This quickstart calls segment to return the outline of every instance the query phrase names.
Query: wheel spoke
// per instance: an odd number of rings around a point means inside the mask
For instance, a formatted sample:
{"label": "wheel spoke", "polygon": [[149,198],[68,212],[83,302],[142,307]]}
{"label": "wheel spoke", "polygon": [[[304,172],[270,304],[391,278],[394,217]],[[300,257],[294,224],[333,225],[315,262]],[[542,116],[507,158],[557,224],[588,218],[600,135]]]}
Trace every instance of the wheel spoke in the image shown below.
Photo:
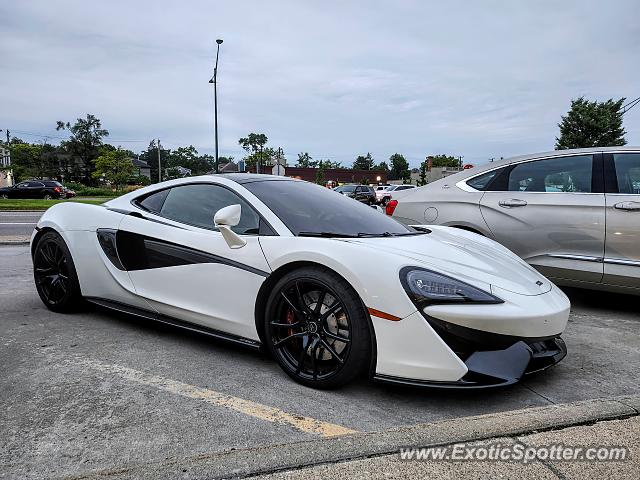
{"label": "wheel spoke", "polygon": [[270,325],[275,327],[278,328],[296,328],[301,326],[301,322],[298,321],[293,323],[281,323],[276,321],[272,321],[271,323],[270,321]]}
{"label": "wheel spoke", "polygon": [[335,314],[338,310],[342,308],[342,304],[338,301],[336,301],[332,306],[328,307],[328,309],[322,314],[321,318],[324,322],[331,314]]}
{"label": "wheel spoke", "polygon": [[298,307],[295,306],[287,296],[288,295],[285,295],[284,291],[281,291],[280,294],[293,310],[295,314],[296,313],[300,313]]}
{"label": "wheel spoke", "polygon": [[318,366],[316,356],[318,347],[320,343],[320,339],[319,338],[315,338],[312,343],[311,347],[311,359],[313,375],[313,379],[317,381],[318,371]]}
{"label": "wheel spoke", "polygon": [[320,340],[322,344],[331,355],[340,363],[344,363],[343,359],[341,358],[329,344],[322,339]]}
{"label": "wheel spoke", "polygon": [[326,290],[322,290],[319,294],[318,298],[316,302],[316,305],[314,309],[314,314],[316,315],[320,315],[320,312],[322,307],[324,303],[324,299],[326,298]]}
{"label": "wheel spoke", "polygon": [[307,335],[307,332],[300,332],[288,336],[274,344],[274,348],[281,348],[285,344],[291,340],[295,338],[303,337],[303,336]]}
{"label": "wheel spoke", "polygon": [[323,332],[325,336],[331,339],[342,342],[347,343],[349,343],[351,339],[337,335],[330,332],[325,328],[323,328]]}
{"label": "wheel spoke", "polygon": [[301,293],[300,286],[299,287],[300,282],[296,281],[295,286],[296,293],[298,302],[299,302],[300,307],[301,311],[304,311],[308,313],[313,313],[308,306],[304,300],[303,294]]}

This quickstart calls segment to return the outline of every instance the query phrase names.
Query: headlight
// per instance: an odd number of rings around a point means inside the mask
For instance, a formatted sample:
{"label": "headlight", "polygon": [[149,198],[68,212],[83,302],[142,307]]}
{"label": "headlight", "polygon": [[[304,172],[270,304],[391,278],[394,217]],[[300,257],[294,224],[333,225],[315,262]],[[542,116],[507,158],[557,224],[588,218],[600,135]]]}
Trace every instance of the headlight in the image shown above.
{"label": "headlight", "polygon": [[448,276],[418,267],[404,267],[400,273],[400,279],[403,286],[409,296],[418,307],[423,307],[430,304],[447,303],[472,303],[491,304],[504,303],[502,300],[478,288]]}

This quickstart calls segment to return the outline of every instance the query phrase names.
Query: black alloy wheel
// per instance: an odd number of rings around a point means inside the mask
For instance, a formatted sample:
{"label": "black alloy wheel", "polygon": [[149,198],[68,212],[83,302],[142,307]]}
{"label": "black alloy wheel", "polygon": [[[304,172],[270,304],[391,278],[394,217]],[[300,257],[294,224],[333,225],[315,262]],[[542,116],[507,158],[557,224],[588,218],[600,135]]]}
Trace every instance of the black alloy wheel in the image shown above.
{"label": "black alloy wheel", "polygon": [[369,356],[371,344],[367,315],[358,296],[344,279],[329,271],[313,266],[286,274],[274,288],[267,305],[265,330],[269,349],[286,373],[300,383],[317,388],[332,388],[346,384],[363,371]]}
{"label": "black alloy wheel", "polygon": [[74,264],[67,246],[62,238],[56,232],[47,232],[39,240],[36,246],[33,257],[34,271],[34,278],[38,294],[45,305],[51,310],[61,312],[72,311],[79,306],[81,299],[79,284]]}

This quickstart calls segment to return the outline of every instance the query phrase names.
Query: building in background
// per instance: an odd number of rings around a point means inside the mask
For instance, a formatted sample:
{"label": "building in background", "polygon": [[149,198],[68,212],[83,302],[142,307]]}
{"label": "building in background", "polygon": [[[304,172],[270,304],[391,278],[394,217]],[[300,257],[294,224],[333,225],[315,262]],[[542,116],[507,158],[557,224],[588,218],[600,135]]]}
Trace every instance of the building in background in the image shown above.
{"label": "building in background", "polygon": [[139,176],[144,176],[150,179],[151,179],[151,172],[150,167],[147,163],[147,162],[137,159],[139,158],[134,158],[132,159],[131,159],[134,166],[137,172],[138,177]]}
{"label": "building in background", "polygon": [[14,183],[14,178],[13,171],[11,168],[11,163],[10,150],[4,146],[0,146],[0,187],[12,186]]}

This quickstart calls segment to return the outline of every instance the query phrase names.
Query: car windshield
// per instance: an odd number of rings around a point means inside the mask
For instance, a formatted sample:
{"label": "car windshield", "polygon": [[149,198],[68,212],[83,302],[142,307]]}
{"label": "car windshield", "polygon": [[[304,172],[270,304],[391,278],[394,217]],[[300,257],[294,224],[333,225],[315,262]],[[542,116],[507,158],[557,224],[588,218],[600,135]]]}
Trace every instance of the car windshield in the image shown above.
{"label": "car windshield", "polygon": [[346,192],[351,193],[355,191],[356,186],[354,185],[345,185],[343,186],[337,187],[335,190],[339,192]]}
{"label": "car windshield", "polygon": [[296,236],[351,237],[413,235],[421,233],[407,227],[377,210],[331,190],[311,183],[300,181],[273,181],[268,180],[242,184],[246,188],[270,208]]}

